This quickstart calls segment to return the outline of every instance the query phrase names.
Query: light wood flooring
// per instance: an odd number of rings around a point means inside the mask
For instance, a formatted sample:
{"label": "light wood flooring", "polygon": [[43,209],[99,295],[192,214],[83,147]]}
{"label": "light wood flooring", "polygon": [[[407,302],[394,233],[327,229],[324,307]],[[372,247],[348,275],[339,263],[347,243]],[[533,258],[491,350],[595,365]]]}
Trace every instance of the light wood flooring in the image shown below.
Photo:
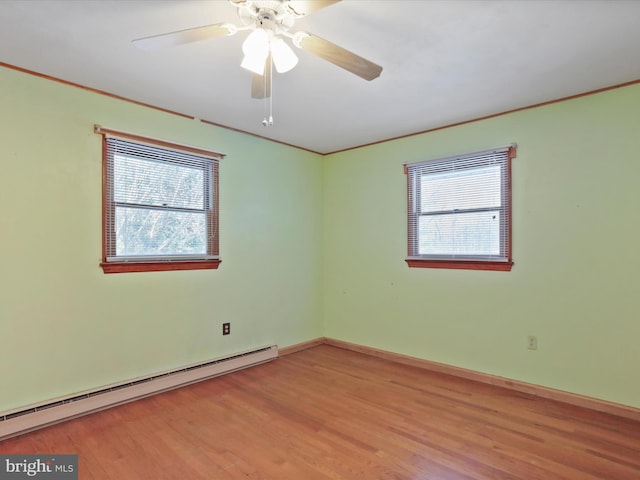
{"label": "light wood flooring", "polygon": [[634,421],[441,374],[334,347],[323,345],[282,357],[274,361],[0,442],[0,453],[78,453],[80,480],[174,479],[179,480],[250,480],[405,480],[519,479],[640,480],[640,423]]}

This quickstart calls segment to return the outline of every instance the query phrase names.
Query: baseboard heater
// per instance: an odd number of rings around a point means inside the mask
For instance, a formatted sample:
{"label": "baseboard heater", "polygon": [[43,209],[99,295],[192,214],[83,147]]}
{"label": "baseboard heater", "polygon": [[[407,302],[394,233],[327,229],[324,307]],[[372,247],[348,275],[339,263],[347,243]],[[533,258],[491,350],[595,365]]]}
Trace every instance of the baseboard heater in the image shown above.
{"label": "baseboard heater", "polygon": [[49,402],[0,414],[0,441],[5,439],[67,420],[180,387],[270,361],[278,357],[278,347],[273,345],[219,359],[213,360],[150,376],[144,377],[94,390],[53,400]]}

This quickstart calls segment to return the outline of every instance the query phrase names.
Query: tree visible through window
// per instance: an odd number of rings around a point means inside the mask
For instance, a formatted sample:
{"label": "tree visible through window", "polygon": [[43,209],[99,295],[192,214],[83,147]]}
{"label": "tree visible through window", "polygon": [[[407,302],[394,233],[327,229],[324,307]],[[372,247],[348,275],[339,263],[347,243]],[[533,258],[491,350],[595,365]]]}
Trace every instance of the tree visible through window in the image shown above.
{"label": "tree visible through window", "polygon": [[408,265],[414,267],[455,268],[498,270],[510,270],[512,265],[511,252],[511,158],[515,157],[515,146],[499,149],[405,165],[408,178]]}
{"label": "tree visible through window", "polygon": [[102,267],[107,272],[216,268],[220,262],[218,255],[218,216],[217,187],[219,154],[157,141],[136,141],[141,137],[125,138],[104,134],[104,247]]}

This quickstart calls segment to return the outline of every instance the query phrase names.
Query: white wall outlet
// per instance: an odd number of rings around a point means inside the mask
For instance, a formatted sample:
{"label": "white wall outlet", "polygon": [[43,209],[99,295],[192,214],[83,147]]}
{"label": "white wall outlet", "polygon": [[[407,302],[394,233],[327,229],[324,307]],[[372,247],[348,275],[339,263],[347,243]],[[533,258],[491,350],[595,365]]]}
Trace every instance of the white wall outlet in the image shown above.
{"label": "white wall outlet", "polygon": [[531,336],[527,336],[527,348],[533,350],[537,350],[537,336],[529,335]]}

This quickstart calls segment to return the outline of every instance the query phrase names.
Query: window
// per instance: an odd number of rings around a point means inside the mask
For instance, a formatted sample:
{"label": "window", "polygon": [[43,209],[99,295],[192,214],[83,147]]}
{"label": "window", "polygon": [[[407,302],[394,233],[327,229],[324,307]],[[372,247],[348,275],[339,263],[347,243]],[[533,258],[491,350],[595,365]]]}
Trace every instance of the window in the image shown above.
{"label": "window", "polygon": [[103,135],[103,257],[101,265],[105,273],[217,268],[220,262],[218,248],[218,162],[224,155],[203,150],[96,127],[96,132]]}
{"label": "window", "polygon": [[410,267],[472,269],[510,271],[513,264],[511,256],[511,159],[515,157],[516,145],[486,151],[405,165],[408,184],[408,257],[406,261]]}

